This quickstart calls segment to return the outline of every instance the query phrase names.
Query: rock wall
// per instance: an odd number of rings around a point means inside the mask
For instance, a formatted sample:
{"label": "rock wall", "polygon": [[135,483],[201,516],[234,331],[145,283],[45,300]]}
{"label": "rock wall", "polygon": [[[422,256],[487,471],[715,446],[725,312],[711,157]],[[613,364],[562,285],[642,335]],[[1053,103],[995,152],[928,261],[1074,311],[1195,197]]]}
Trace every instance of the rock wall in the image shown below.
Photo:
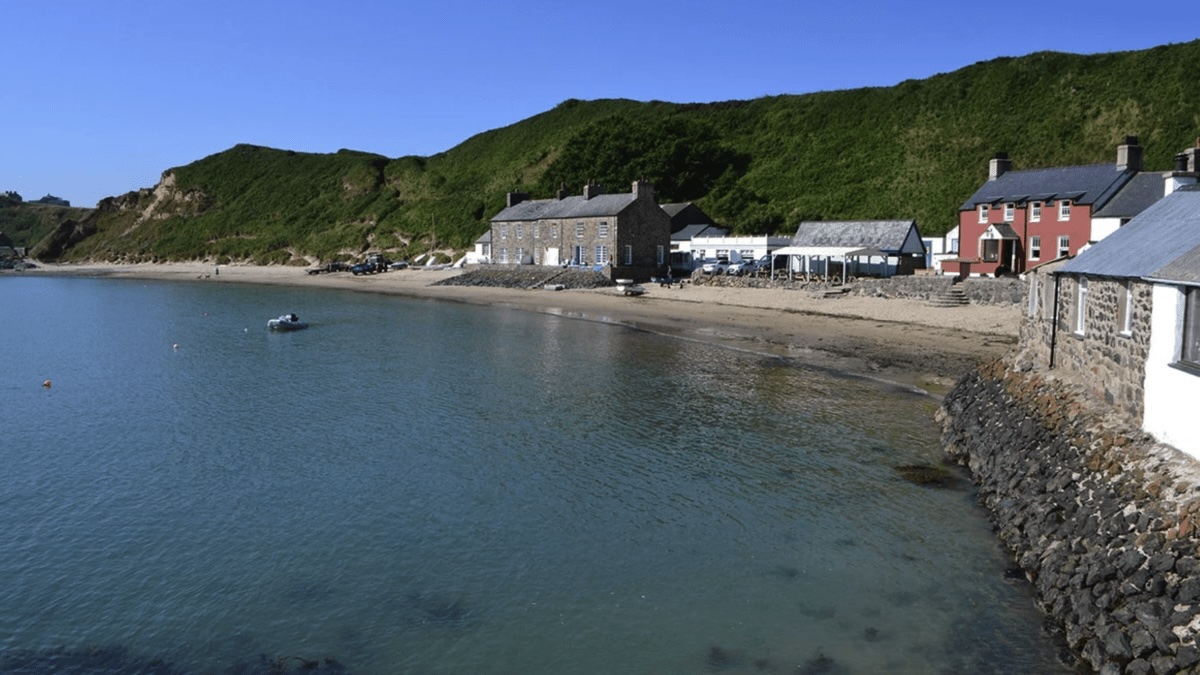
{"label": "rock wall", "polygon": [[[850,295],[874,297],[931,300],[948,290],[955,284],[955,276],[913,275],[884,278],[855,277],[845,285]],[[705,275],[697,270],[692,275],[692,282],[698,284],[740,287],[771,288],[817,291],[842,288],[840,280],[835,283],[824,281],[804,281],[803,275],[798,275],[790,282],[783,273],[777,273],[777,279],[771,279],[764,273],[758,276]],[[961,288],[971,303],[990,305],[1012,305],[1024,303],[1028,292],[1026,281],[1014,278],[970,278],[962,282]]]}
{"label": "rock wall", "polygon": [[1086,393],[1062,381],[1017,372],[998,361],[964,378],[947,396],[939,414],[948,455],[969,467],[984,506],[990,511],[1001,538],[1035,588],[1040,605],[1065,632],[1065,638],[1084,663],[1100,673],[1161,674],[1200,672],[1200,536],[1200,471],[1190,458],[1136,430],[1128,418],[1096,404]]}

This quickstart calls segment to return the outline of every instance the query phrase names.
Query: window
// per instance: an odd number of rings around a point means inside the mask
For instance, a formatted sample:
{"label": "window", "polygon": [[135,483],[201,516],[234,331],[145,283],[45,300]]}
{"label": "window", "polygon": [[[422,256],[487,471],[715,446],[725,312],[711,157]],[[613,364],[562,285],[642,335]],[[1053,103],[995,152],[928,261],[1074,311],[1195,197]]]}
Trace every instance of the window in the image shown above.
{"label": "window", "polygon": [[577,239],[583,238],[584,234],[584,222],[577,222],[575,228],[575,235]]}
{"label": "window", "polygon": [[1068,256],[1070,253],[1070,244],[1069,235],[1062,235],[1057,238],[1057,258],[1062,258]]}
{"label": "window", "polygon": [[597,236],[600,238],[608,238],[608,224],[606,221],[602,221],[599,223]]}
{"label": "window", "polygon": [[951,238],[949,245],[949,252],[956,254],[959,252],[959,238]]}
{"label": "window", "polygon": [[1040,236],[1036,235],[1030,237],[1029,252],[1029,260],[1036,260],[1040,259],[1041,247]]}
{"label": "window", "polygon": [[632,245],[625,245],[625,265],[633,265],[633,249]]}
{"label": "window", "polygon": [[583,265],[586,261],[584,254],[584,246],[575,245],[573,252],[573,263],[577,265]]}
{"label": "window", "polygon": [[1131,280],[1127,280],[1120,286],[1118,301],[1119,305],[1118,310],[1118,320],[1120,335],[1130,336],[1132,332],[1133,289]]}
{"label": "window", "polygon": [[605,245],[597,245],[595,248],[595,262],[602,265],[609,263],[609,248]]}
{"label": "window", "polygon": [[665,253],[663,245],[658,245],[656,251],[656,264],[660,266],[664,264],[665,257]]}
{"label": "window", "polygon": [[997,262],[999,259],[1000,246],[1001,240],[995,239],[987,239],[981,241],[982,250],[981,255],[984,262]]}
{"label": "window", "polygon": [[559,225],[549,225],[550,236],[553,240],[558,238]]}
{"label": "window", "polygon": [[978,222],[983,223],[988,222],[988,212],[989,208],[988,204],[979,204],[979,213]]}
{"label": "window", "polygon": [[518,264],[525,264],[526,258],[526,252],[524,248],[520,247],[516,249],[516,258],[515,262]]}
{"label": "window", "polygon": [[500,227],[500,239],[506,239],[507,237],[508,229],[506,224],[502,224]]}
{"label": "window", "polygon": [[535,240],[539,238],[540,232],[539,225],[536,223],[532,225],[532,235]]}
{"label": "window", "polygon": [[1060,200],[1058,203],[1059,208],[1058,215],[1058,220],[1063,221],[1070,219],[1071,209],[1071,200]]}
{"label": "window", "polygon": [[1042,202],[1035,201],[1030,204],[1030,222],[1040,222],[1041,218]]}
{"label": "window", "polygon": [[1015,203],[1005,203],[1004,208],[1004,222],[1012,222],[1015,217]]}
{"label": "window", "polygon": [[1088,289],[1088,282],[1086,278],[1081,277],[1078,282],[1075,323],[1075,333],[1080,336],[1085,335],[1086,325],[1086,313]]}
{"label": "window", "polygon": [[508,255],[508,249],[505,247],[501,247],[500,250],[499,262],[503,264],[509,262]]}
{"label": "window", "polygon": [[1200,288],[1188,288],[1184,293],[1184,315],[1180,361],[1194,367],[1200,368]]}
{"label": "window", "polygon": [[515,227],[515,235],[516,239],[521,239],[523,236],[523,225],[518,223]]}

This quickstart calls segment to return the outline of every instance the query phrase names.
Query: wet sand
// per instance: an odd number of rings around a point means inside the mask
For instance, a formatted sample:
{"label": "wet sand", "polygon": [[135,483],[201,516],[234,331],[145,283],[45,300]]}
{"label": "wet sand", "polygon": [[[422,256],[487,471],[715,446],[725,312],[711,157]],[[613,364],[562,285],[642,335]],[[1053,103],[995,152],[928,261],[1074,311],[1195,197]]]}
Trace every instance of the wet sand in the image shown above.
{"label": "wet sand", "polygon": [[704,340],[795,359],[814,365],[874,376],[918,387],[936,395],[943,392],[976,363],[1003,355],[1015,345],[1021,308],[974,305],[946,308],[933,307],[921,301],[848,296],[825,298],[800,290],[691,286],[664,288],[647,283],[645,295],[629,298],[612,289],[551,291],[430,285],[461,271],[412,269],[357,277],[347,272],[311,275],[299,267],[224,265],[219,268],[201,263],[180,263],[124,265],[89,263],[76,265],[43,265],[22,274],[241,283],[332,288],[497,306],[618,324],[688,339]]}

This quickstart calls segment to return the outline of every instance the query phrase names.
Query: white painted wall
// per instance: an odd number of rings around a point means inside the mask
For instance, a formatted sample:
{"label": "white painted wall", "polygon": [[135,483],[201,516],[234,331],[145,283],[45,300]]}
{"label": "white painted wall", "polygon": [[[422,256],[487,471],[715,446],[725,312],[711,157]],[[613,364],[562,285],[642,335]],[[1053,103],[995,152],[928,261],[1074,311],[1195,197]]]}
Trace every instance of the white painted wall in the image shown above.
{"label": "white painted wall", "polygon": [[746,251],[745,257],[752,259],[757,259],[779,248],[785,247],[791,243],[791,238],[784,236],[763,236],[723,237],[694,237],[691,242],[691,250],[693,259],[698,260],[717,257],[719,251]]}
{"label": "white painted wall", "polygon": [[1093,218],[1091,222],[1091,230],[1089,236],[1089,242],[1097,242],[1103,239],[1117,230],[1127,219],[1117,218],[1113,217],[1111,218]]}
{"label": "white painted wall", "polygon": [[1145,408],[1143,428],[1161,441],[1167,443],[1196,458],[1200,458],[1200,429],[1197,425],[1196,402],[1200,400],[1200,376],[1169,366],[1176,360],[1182,333],[1183,309],[1183,296],[1178,287],[1164,284],[1155,284],[1153,292],[1150,342],[1145,375]]}

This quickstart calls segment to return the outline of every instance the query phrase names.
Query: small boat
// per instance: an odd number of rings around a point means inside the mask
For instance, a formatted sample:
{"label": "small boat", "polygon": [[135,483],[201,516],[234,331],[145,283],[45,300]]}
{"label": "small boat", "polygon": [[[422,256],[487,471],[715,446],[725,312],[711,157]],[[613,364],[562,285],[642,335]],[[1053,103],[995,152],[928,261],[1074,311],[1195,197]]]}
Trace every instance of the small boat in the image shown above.
{"label": "small boat", "polygon": [[280,317],[268,320],[267,325],[269,330],[283,331],[300,330],[308,327],[307,323],[301,321],[295,313],[281,315]]}

